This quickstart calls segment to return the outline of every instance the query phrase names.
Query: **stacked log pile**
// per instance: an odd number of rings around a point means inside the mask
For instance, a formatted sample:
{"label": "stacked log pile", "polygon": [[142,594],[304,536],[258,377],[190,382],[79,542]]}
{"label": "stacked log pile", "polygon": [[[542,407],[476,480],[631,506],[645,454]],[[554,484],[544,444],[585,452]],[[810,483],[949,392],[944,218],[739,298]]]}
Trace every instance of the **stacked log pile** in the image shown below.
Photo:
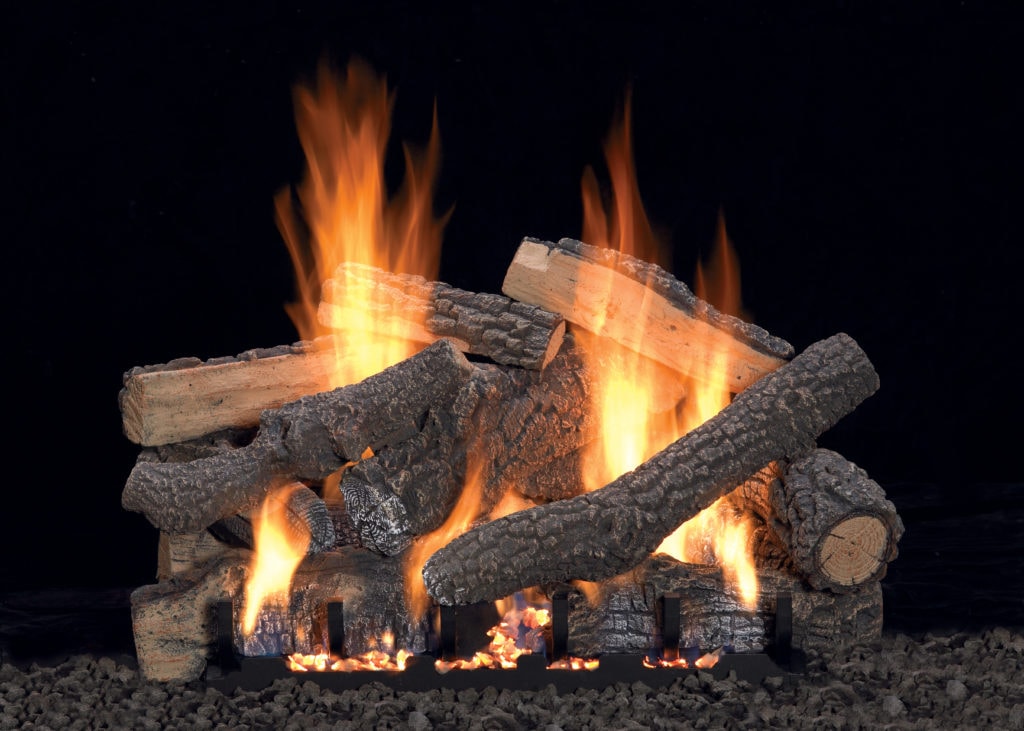
{"label": "stacked log pile", "polygon": [[[655,596],[668,591],[687,595],[694,639],[714,643],[721,627],[733,627],[733,645],[757,649],[768,635],[775,594],[783,589],[794,595],[794,611],[807,630],[797,643],[842,642],[876,634],[881,626],[879,581],[896,552],[903,525],[881,487],[840,455],[816,448],[816,439],[878,389],[878,377],[856,341],[841,333],[795,354],[791,345],[753,325],[719,313],[658,266],[567,239],[556,243],[524,239],[508,271],[501,295],[471,293],[415,277],[346,264],[325,287],[319,318],[337,331],[332,337],[209,361],[186,359],[127,371],[120,400],[126,436],[142,448],[121,495],[124,508],[142,513],[161,533],[158,583],[132,595],[139,664],[150,678],[195,678],[211,650],[212,598],[238,595],[252,545],[251,514],[265,497],[297,482],[287,504],[289,520],[314,538],[293,587],[305,603],[293,633],[297,651],[310,652],[317,635],[313,608],[340,594],[372,597],[346,606],[346,647],[357,653],[371,649],[383,621],[359,618],[354,613],[389,613],[388,624],[411,649],[421,648],[425,623],[406,607],[396,568],[412,544],[444,523],[472,471],[481,492],[476,525],[429,557],[422,574],[428,592],[439,605],[498,600],[527,587],[571,591],[574,641],[581,652],[648,649]],[[732,403],[716,416],[600,490],[584,493],[578,467],[581,453],[593,437],[593,361],[582,359],[577,330],[597,329],[593,313],[601,308],[623,320],[598,332],[676,376],[659,408],[674,409],[711,349],[728,343]],[[697,568],[651,553],[672,530],[725,495],[759,518],[754,549],[763,588],[757,611],[744,610],[715,567]],[[359,346],[344,296],[354,277],[372,290],[374,306],[419,324],[402,330],[423,345],[417,354],[360,382],[326,391],[328,362]],[[510,492],[532,507],[492,521],[485,516]],[[613,303],[583,285],[595,271],[614,278]],[[600,604],[581,598],[578,581],[608,581]],[[630,606],[628,622],[615,618]]]}

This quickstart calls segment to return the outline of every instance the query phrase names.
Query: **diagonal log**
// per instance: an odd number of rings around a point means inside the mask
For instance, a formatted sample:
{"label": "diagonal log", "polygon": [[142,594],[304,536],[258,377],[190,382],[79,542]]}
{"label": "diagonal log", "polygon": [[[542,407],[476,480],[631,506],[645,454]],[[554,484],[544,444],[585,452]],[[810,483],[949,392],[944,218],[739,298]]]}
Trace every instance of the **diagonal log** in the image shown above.
{"label": "diagonal log", "polygon": [[259,431],[251,443],[232,452],[184,463],[138,462],[132,471],[121,496],[124,509],[143,513],[152,524],[165,531],[186,532],[202,530],[222,518],[252,509],[269,489],[287,481],[321,481],[350,462],[358,461],[368,448],[377,449],[418,430],[418,423],[431,406],[450,400],[473,373],[473,366],[448,341],[438,341],[415,355],[356,384],[308,396],[261,414]]}
{"label": "diagonal log", "polygon": [[424,565],[423,576],[429,594],[443,605],[495,600],[527,587],[577,579],[597,581],[615,576],[639,564],[675,529],[773,460],[801,457],[814,448],[816,438],[878,389],[878,376],[868,358],[853,339],[841,333],[814,344],[791,361],[743,391],[722,412],[673,443],[640,466],[594,492],[515,513],[465,533],[434,554]]}
{"label": "diagonal log", "polygon": [[688,287],[659,266],[613,250],[593,246],[568,238],[554,243],[526,237],[521,244],[506,274],[501,291],[511,297],[563,315],[569,322],[612,339],[683,374],[697,379],[716,371],[712,362],[725,356],[729,370],[728,388],[735,394],[782,365],[794,354],[790,344],[757,326],[720,312],[693,294]]}
{"label": "diagonal log", "polygon": [[471,292],[453,287],[443,282],[429,281],[418,275],[392,273],[379,268],[351,262],[341,264],[324,284],[318,315],[319,323],[337,330],[375,331],[381,335],[430,344],[440,338],[450,339],[462,352],[485,356],[498,363],[532,369],[544,369],[559,350],[565,330],[565,320],[559,315],[499,294]]}

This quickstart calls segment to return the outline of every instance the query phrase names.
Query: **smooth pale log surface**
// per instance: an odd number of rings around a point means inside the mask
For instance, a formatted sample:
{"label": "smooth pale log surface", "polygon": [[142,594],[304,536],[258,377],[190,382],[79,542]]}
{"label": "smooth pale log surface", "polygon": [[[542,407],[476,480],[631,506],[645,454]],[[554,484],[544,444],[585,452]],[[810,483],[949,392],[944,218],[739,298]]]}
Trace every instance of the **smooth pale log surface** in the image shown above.
{"label": "smooth pale log surface", "polygon": [[793,360],[742,392],[722,411],[642,464],[599,490],[507,516],[459,536],[428,559],[422,571],[429,594],[442,604],[474,603],[508,596],[526,587],[576,579],[595,581],[613,577],[639,564],[680,525],[774,460],[802,457],[814,448],[816,438],[878,389],[878,376],[866,355],[851,337],[842,333],[812,345]]}
{"label": "smooth pale log surface", "polygon": [[706,380],[725,366],[728,389],[735,394],[785,363],[794,353],[791,345],[754,325],[718,312],[659,266],[613,251],[594,247],[568,238],[555,243],[525,238],[518,249],[504,279],[502,291],[511,297],[563,315],[569,322],[616,341],[695,379]]}
{"label": "smooth pale log surface", "polygon": [[217,539],[207,530],[191,533],[174,533],[160,532],[158,543],[157,578],[161,582],[191,570],[215,557],[219,556],[230,550],[230,546]]}
{"label": "smooth pale log surface", "polygon": [[328,336],[317,340],[269,349],[248,351],[237,356],[200,361],[196,358],[180,358],[165,364],[133,368],[125,373],[119,399],[123,430],[128,439],[143,446],[155,446],[190,440],[225,428],[248,428],[257,426],[261,412],[329,388],[330,376],[339,358],[347,357],[338,338]]}
{"label": "smooth pale log surface", "polygon": [[793,645],[803,650],[833,648],[879,639],[883,623],[881,587],[874,581],[846,594],[810,590],[798,576],[774,570],[757,571],[758,591],[749,607],[717,566],[681,563],[663,554],[654,555],[629,572],[604,583],[598,590],[596,602],[573,589],[570,593],[570,654],[589,658],[601,652],[644,653],[662,645],[657,619],[659,598],[675,593],[680,597],[680,646],[708,652],[729,645],[739,652],[762,652],[773,644],[777,596],[783,591],[793,598]]}
{"label": "smooth pale log surface", "polygon": [[321,324],[339,330],[355,332],[371,331],[379,335],[428,343],[446,337],[463,352],[486,356],[497,363],[541,370],[552,360],[560,347],[565,330],[565,320],[559,315],[499,294],[471,292],[452,287],[446,283],[429,281],[421,276],[388,272],[376,267],[347,262],[337,268],[332,278],[324,283],[318,318]]}
{"label": "smooth pale log surface", "polygon": [[234,451],[184,463],[136,462],[122,493],[122,506],[128,510],[143,513],[154,526],[170,532],[195,532],[227,516],[251,511],[269,489],[291,481],[322,481],[350,462],[359,461],[368,447],[374,450],[405,440],[430,408],[454,398],[460,387],[471,377],[474,367],[448,341],[438,341],[419,353],[356,384],[308,396],[261,414],[259,431],[251,443]]}
{"label": "smooth pale log surface", "polygon": [[788,464],[776,479],[746,486],[745,502],[763,518],[770,538],[787,552],[796,571],[803,575],[812,587],[837,592],[849,591],[858,585],[883,579],[889,563],[896,558],[904,527],[893,503],[888,500],[882,487],[868,476],[867,472],[832,450],[816,449],[805,457]]}

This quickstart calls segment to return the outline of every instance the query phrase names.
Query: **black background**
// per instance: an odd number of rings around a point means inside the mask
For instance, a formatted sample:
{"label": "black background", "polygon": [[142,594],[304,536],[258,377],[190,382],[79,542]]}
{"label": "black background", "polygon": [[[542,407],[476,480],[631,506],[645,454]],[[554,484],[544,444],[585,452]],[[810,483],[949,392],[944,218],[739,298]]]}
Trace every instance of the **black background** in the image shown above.
{"label": "black background", "polygon": [[[388,181],[400,182],[402,141],[424,144],[436,100],[443,158],[436,207],[455,209],[445,232],[440,279],[467,289],[496,292],[521,237],[579,237],[582,215],[579,186],[585,164],[602,165],[601,144],[628,85],[632,87],[635,155],[641,194],[651,220],[672,237],[674,273],[685,282],[711,246],[720,209],[742,265],[744,304],[755,322],[801,349],[840,330],[858,340],[881,374],[881,390],[820,440],[867,469],[911,522],[954,519],[985,485],[1022,483],[1018,284],[1020,276],[1020,25],[1008,11],[975,3],[920,3],[885,9],[862,3],[806,3],[804,10],[750,9],[718,3],[630,3],[608,10],[591,3],[416,5],[349,3],[279,5],[254,3],[35,5],[6,13],[3,133],[7,392],[2,516],[5,588],[139,585],[154,580],[156,532],[142,517],[122,510],[119,495],[139,449],[123,436],[116,398],[126,369],[185,356],[214,357],[297,340],[283,305],[294,297],[292,266],[273,218],[273,195],[301,179],[304,163],[293,121],[292,86],[313,76],[322,55],[342,67],[355,55],[370,63],[396,92]],[[1003,507],[1020,511],[1020,490]]]}

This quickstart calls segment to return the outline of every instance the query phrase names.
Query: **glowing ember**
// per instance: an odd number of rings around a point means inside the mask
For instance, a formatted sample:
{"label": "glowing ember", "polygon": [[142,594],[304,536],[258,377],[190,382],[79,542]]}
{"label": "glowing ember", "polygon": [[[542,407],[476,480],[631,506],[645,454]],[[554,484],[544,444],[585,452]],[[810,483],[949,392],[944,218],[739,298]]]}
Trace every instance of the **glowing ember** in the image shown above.
{"label": "glowing ember", "polygon": [[255,629],[260,610],[266,603],[285,607],[292,576],[299,563],[306,554],[310,538],[308,531],[303,525],[289,523],[287,508],[288,500],[293,491],[300,488],[301,484],[294,483],[280,490],[269,493],[262,504],[258,517],[253,521],[254,553],[245,590],[245,609],[242,625],[243,633],[250,636]]}
{"label": "glowing ember", "polygon": [[[498,602],[498,607],[509,607],[500,623],[486,632],[492,639],[486,649],[477,652],[469,659],[460,658],[453,661],[437,660],[434,665],[438,672],[445,673],[453,669],[466,670],[485,668],[515,669],[519,656],[545,652],[545,632],[550,630],[551,616],[549,609],[525,605],[522,594]],[[569,658],[548,667],[553,668],[577,670],[590,670],[598,667],[598,661],[578,658]]]}
{"label": "glowing ember", "polygon": [[653,658],[645,657],[642,662],[644,667],[653,669],[662,668],[679,668],[683,669],[690,668],[707,669],[715,666],[725,651],[721,649],[707,653],[696,659],[692,664],[684,658],[679,658],[672,660],[668,660],[661,658]]}
{"label": "glowing ember", "polygon": [[[436,109],[429,143],[423,154],[405,147],[406,178],[396,197],[390,201],[383,171],[394,97],[384,81],[362,62],[353,61],[339,79],[326,64],[321,64],[315,86],[297,88],[294,95],[297,130],[307,161],[307,175],[296,193],[304,222],[300,222],[290,190],[284,190],[275,198],[278,225],[290,253],[296,276],[298,300],[286,308],[303,339],[310,340],[329,332],[317,318],[321,286],[344,261],[435,279],[439,270],[441,235],[446,218],[435,219],[432,212],[432,195],[439,166],[440,148]],[[345,310],[358,318],[383,318],[388,321],[358,332],[356,342],[338,351],[337,368],[327,389],[356,382],[414,354],[420,348],[405,337],[399,318],[390,318],[370,307],[370,292],[362,280],[346,282]]]}
{"label": "glowing ember", "polygon": [[286,658],[288,669],[298,672],[318,671],[322,672],[327,671],[347,672],[360,671],[405,671],[407,659],[413,654],[403,649],[393,656],[389,653],[377,650],[368,652],[355,657],[339,659],[332,658],[325,653],[309,654],[296,653]]}
{"label": "glowing ember", "polygon": [[[613,341],[631,342],[637,339],[635,333],[626,339],[616,333],[615,328],[633,328],[643,319],[611,318],[599,313],[588,328],[601,337],[578,333],[595,380],[595,407],[599,414],[600,433],[584,457],[583,480],[587,490],[599,489],[721,411],[729,403],[728,366],[730,343],[726,336],[711,346],[707,364],[690,370],[696,374],[687,385],[687,395],[681,411],[659,409],[657,395],[677,390],[665,370],[631,350],[609,344]],[[584,215],[582,241],[608,248],[669,268],[667,249],[656,237],[641,203],[632,156],[630,105],[627,97],[622,116],[613,126],[604,148],[612,188],[610,205],[605,208],[592,168],[585,169],[582,184]],[[695,526],[679,528],[680,534],[707,534],[708,525],[722,526],[710,538],[714,556],[698,558],[680,549],[687,542],[674,534],[657,549],[683,561],[717,561],[722,567],[727,581],[737,584],[745,605],[752,608],[757,596],[756,572],[745,540],[750,529],[748,519],[713,507],[694,518]],[[718,244],[709,277],[698,267],[695,293],[726,314],[740,315],[738,267],[720,216]],[[590,293],[599,292],[598,301],[612,301],[612,271],[607,268],[607,280],[579,283]]]}

